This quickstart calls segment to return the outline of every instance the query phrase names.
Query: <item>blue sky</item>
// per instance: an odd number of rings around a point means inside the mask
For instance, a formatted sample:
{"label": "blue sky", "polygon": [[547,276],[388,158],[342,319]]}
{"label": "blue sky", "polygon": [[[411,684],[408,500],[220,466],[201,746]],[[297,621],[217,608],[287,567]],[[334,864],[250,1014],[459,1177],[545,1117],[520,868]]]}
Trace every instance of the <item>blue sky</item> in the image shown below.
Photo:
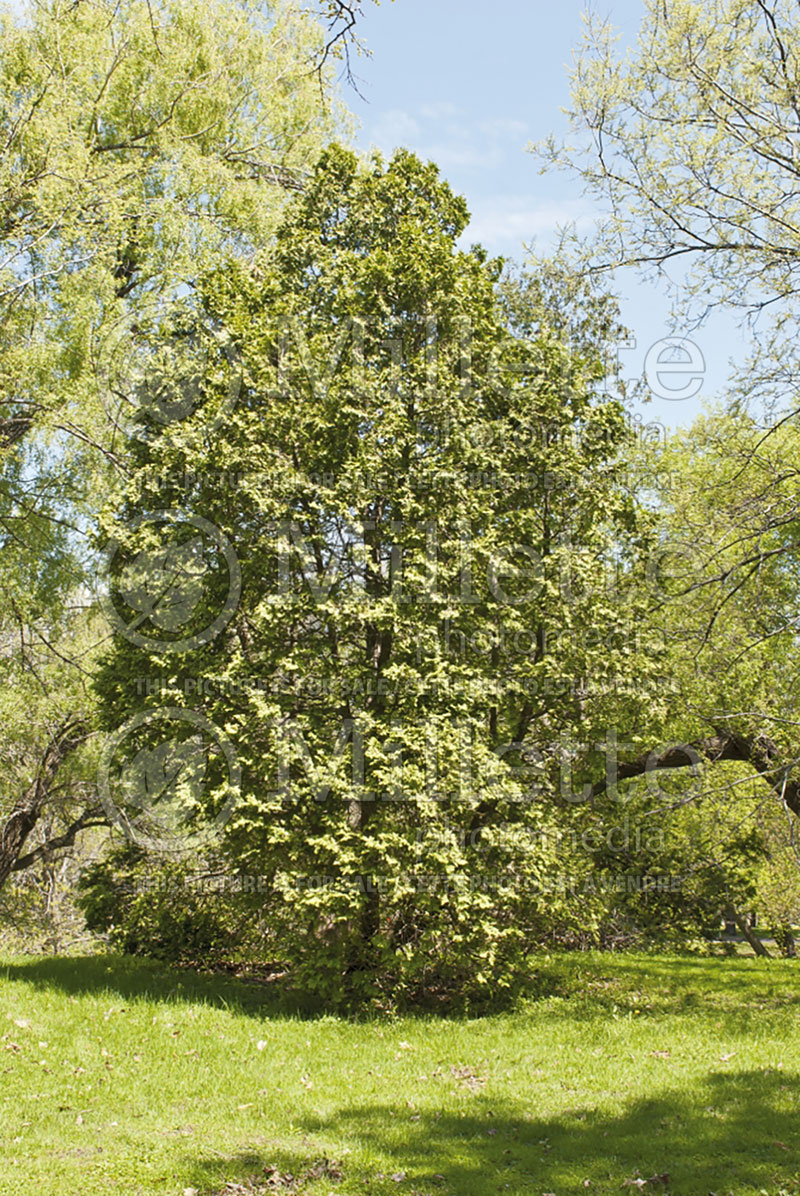
{"label": "blue sky", "polygon": [[[358,143],[363,150],[375,146],[387,153],[401,144],[436,162],[453,187],[467,198],[473,218],[465,241],[480,241],[492,253],[523,259],[523,242],[546,251],[557,225],[573,221],[588,231],[599,209],[581,193],[580,184],[563,172],[540,173],[539,163],[525,148],[530,142],[567,128],[561,109],[569,104],[568,68],[583,29],[581,0],[496,0],[490,4],[471,0],[383,0],[379,7],[367,3],[359,29],[372,55],[353,62],[362,97],[348,90],[347,101],[361,123]],[[740,339],[732,322],[718,316],[691,337],[705,364],[702,388],[696,396],[680,400],[656,398],[642,410],[642,416],[672,425],[688,423],[701,408],[702,400],[722,391],[728,372],[728,360]],[[627,377],[642,375],[648,348],[671,331],[665,292],[628,274],[617,283],[623,299],[623,318],[634,334],[637,345],[620,353]],[[610,0],[598,9],[620,29],[623,44],[634,44],[643,11],[642,0]],[[662,394],[687,385],[687,375],[662,375]]]}

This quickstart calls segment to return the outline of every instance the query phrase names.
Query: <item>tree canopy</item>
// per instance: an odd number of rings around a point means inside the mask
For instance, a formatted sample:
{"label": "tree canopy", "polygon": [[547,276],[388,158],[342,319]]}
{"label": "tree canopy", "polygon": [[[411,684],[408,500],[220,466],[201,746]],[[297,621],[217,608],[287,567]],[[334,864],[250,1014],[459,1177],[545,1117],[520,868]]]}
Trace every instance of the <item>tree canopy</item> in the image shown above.
{"label": "tree canopy", "polygon": [[[510,958],[529,943],[543,913],[540,831],[573,798],[561,766],[571,735],[600,740],[618,708],[637,705],[642,656],[628,647],[639,608],[634,583],[646,531],[614,465],[630,431],[620,404],[595,390],[604,367],[596,346],[579,350],[541,321],[542,304],[529,303],[530,334],[511,326],[496,290],[500,264],[455,246],[468,214],[435,170],[405,151],[359,168],[354,155],[334,147],[324,154],[305,190],[288,207],[274,241],[253,266],[210,276],[204,290],[209,322],[236,342],[243,382],[236,403],[211,437],[206,430],[229,387],[211,383],[195,419],[168,426],[143,422],[133,453],[136,464],[121,514],[106,526],[118,546],[110,580],[121,630],[102,673],[105,716],[112,727],[139,709],[191,708],[233,737],[242,766],[242,794],[225,829],[226,845],[240,868],[268,877],[282,950],[309,954],[309,973],[319,985],[350,970],[386,984],[415,983],[437,955],[443,978],[465,977],[478,958],[480,983],[504,977]],[[199,591],[171,628],[167,609],[140,601],[145,563],[163,562],[169,577],[150,576],[150,597],[186,586],[185,561],[199,530],[198,515],[221,533],[241,568],[241,592],[217,636],[191,640],[215,608]],[[216,531],[205,546],[209,593],[230,603],[230,561],[221,562]],[[424,879],[435,869],[449,884],[426,893]],[[144,702],[137,678],[160,677]],[[479,880],[504,892],[501,900],[472,887]]]}

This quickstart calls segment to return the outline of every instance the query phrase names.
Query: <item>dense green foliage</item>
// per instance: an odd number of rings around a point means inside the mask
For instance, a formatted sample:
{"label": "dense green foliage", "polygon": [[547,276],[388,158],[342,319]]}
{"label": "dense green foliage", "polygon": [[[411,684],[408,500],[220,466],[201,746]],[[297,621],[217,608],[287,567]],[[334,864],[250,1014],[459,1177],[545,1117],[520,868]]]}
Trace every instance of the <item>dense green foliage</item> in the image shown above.
{"label": "dense green foliage", "polygon": [[[3,335],[0,344],[0,450],[3,454],[0,518],[10,550],[2,555],[10,577],[25,545],[34,561],[58,559],[62,533],[51,524],[52,546],[43,537],[45,515],[97,507],[103,467],[125,456],[118,429],[128,421],[129,382],[154,350],[148,334],[169,304],[189,305],[197,276],[224,257],[250,252],[271,233],[287,187],[297,185],[336,120],[320,103],[320,85],[308,66],[323,37],[310,15],[289,4],[218,3],[193,8],[181,3],[93,2],[77,5],[37,4],[21,17],[4,13],[0,43],[0,125],[5,150],[0,165],[0,300],[3,306]],[[46,457],[36,455],[43,439],[50,446]]]}
{"label": "dense green foliage", "polygon": [[89,930],[104,936],[115,949],[133,955],[141,954],[171,962],[186,962],[208,966],[231,957],[232,951],[240,956],[249,950],[257,955],[258,939],[250,910],[233,901],[223,885],[212,886],[208,880],[225,879],[225,871],[211,861],[195,862],[191,871],[185,863],[168,859],[156,861],[131,844],[111,851],[82,870],[77,886],[77,900]]}
{"label": "dense green foliage", "polygon": [[[100,682],[109,727],[141,710],[187,706],[232,737],[242,768],[242,790],[225,829],[226,850],[242,871],[266,878],[276,949],[328,995],[436,986],[493,990],[516,974],[521,956],[559,923],[579,925],[576,904],[547,887],[561,873],[576,881],[592,864],[555,836],[559,821],[570,824],[582,754],[634,703],[649,661],[628,644],[642,603],[635,588],[642,537],[634,505],[614,470],[629,431],[621,405],[595,391],[604,369],[596,346],[580,351],[540,320],[535,331],[516,330],[495,294],[499,265],[454,245],[468,216],[435,171],[404,151],[360,169],[349,153],[333,148],[324,155],[307,189],[289,207],[274,242],[251,271],[225,271],[206,283],[208,319],[237,345],[242,390],[220,426],[213,414],[231,390],[213,374],[198,415],[177,425],[141,424],[123,513],[107,529],[121,546],[111,577],[123,621],[131,618],[131,571],[153,565],[164,512],[183,527],[168,533],[172,563],[186,560],[201,517],[223,533],[241,568],[241,595],[218,636],[185,648],[224,595],[219,564],[172,629],[158,604],[148,606],[147,644],[119,635]],[[136,679],[159,676],[160,686],[144,701]],[[564,767],[572,750],[575,779]]]}

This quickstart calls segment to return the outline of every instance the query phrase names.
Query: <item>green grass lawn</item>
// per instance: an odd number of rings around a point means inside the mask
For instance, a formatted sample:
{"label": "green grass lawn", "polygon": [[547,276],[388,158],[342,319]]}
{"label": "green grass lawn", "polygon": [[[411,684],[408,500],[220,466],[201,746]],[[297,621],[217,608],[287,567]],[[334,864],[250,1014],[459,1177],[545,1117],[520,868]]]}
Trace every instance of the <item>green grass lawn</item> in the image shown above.
{"label": "green grass lawn", "polygon": [[535,961],[537,991],[518,1012],[473,1020],[414,1017],[356,1022],[325,1015],[289,1013],[269,990],[240,982],[206,978],[112,957],[4,960],[0,966],[1,1192],[25,1196],[88,1196],[238,1192],[296,1192],[316,1196],[469,1196],[637,1192],[688,1195],[800,1192],[800,964],[777,961],[578,955]]}

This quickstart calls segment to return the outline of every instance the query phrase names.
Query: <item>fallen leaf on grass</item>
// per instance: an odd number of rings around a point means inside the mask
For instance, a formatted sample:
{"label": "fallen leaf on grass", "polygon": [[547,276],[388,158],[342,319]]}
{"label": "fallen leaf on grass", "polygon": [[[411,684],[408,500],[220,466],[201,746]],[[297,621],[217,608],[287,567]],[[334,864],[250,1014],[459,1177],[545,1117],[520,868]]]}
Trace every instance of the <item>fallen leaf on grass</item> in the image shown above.
{"label": "fallen leaf on grass", "polygon": [[277,1167],[271,1165],[264,1168],[267,1187],[272,1189],[291,1188],[295,1185],[295,1177],[290,1173],[281,1173]]}
{"label": "fallen leaf on grass", "polygon": [[669,1182],[669,1177],[668,1173],[663,1173],[659,1174],[655,1174],[648,1179],[637,1176],[623,1181],[622,1187],[636,1187],[641,1190],[646,1186],[661,1184],[668,1188]]}
{"label": "fallen leaf on grass", "polygon": [[339,1163],[324,1156],[322,1158],[311,1165],[304,1174],[303,1180],[326,1178],[337,1182],[343,1178],[343,1172]]}
{"label": "fallen leaf on grass", "polygon": [[450,1070],[453,1077],[461,1083],[469,1090],[474,1093],[481,1090],[487,1084],[487,1078],[478,1074],[471,1067],[459,1067],[451,1066]]}
{"label": "fallen leaf on grass", "polygon": [[306,1184],[314,1180],[325,1179],[336,1182],[344,1178],[340,1164],[324,1156],[312,1163],[300,1174],[284,1173],[274,1164],[265,1165],[262,1175],[248,1178],[241,1182],[230,1181],[218,1192],[216,1196],[265,1196],[277,1192],[296,1194],[303,1190]]}

